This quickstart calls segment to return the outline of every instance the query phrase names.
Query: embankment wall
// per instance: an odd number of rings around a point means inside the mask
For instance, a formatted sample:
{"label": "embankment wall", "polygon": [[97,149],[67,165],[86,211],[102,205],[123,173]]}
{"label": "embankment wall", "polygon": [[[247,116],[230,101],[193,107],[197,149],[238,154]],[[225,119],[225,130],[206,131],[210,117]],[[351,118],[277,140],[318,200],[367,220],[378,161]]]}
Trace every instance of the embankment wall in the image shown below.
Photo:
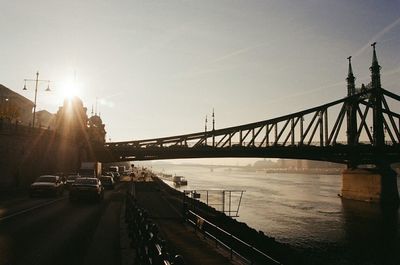
{"label": "embankment wall", "polygon": [[53,131],[19,126],[0,128],[0,189],[6,189],[14,187],[26,187],[38,176],[42,174],[48,174],[60,171],[69,171],[76,170],[79,165],[81,149],[77,144],[70,140],[62,138]]}

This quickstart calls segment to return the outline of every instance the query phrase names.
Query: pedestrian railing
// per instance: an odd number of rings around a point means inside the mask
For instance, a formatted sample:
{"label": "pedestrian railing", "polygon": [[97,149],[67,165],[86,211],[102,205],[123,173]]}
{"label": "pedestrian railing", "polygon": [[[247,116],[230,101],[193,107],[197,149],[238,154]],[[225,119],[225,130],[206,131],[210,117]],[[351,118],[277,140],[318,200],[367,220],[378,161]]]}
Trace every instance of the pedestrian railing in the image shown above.
{"label": "pedestrian railing", "polygon": [[185,265],[182,256],[178,255],[171,255],[168,251],[165,242],[158,234],[158,227],[148,219],[148,215],[146,211],[138,206],[133,195],[128,192],[126,200],[125,216],[125,220],[127,223],[129,236],[131,240],[131,244],[136,250],[135,260],[134,264],[143,265]]}
{"label": "pedestrian railing", "polygon": [[195,229],[197,231],[201,232],[205,236],[211,238],[215,242],[215,246],[217,247],[221,246],[227,249],[230,253],[230,258],[232,259],[234,255],[238,256],[242,259],[246,261],[250,264],[271,264],[276,265],[281,263],[271,257],[260,250],[236,237],[231,233],[224,230],[212,223],[203,218],[194,212],[190,210],[186,210],[185,217],[186,221],[190,223]]}

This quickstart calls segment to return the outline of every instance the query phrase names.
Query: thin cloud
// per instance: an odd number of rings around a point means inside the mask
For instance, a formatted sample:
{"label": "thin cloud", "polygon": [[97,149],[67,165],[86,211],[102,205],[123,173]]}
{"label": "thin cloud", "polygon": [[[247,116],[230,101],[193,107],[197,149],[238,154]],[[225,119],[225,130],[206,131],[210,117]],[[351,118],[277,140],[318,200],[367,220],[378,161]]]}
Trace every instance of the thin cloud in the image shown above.
{"label": "thin cloud", "polygon": [[249,47],[243,48],[237,50],[227,54],[219,57],[210,62],[208,67],[203,66],[199,67],[195,70],[190,72],[180,73],[173,75],[172,79],[187,78],[192,78],[201,75],[212,73],[221,72],[239,67],[239,65],[235,65],[216,67],[211,67],[210,65],[226,60],[239,55],[242,54],[247,53],[258,48],[265,46],[270,43],[272,42],[270,41],[266,42],[263,42]]}
{"label": "thin cloud", "polygon": [[121,92],[116,92],[118,93],[114,93],[110,95],[103,97],[102,98],[102,99],[106,99],[113,98],[117,97],[125,93]]}
{"label": "thin cloud", "polygon": [[270,42],[264,42],[259,44],[244,48],[236,50],[236,51],[230,53],[215,59],[210,63],[216,63],[221,61],[226,60],[232,57],[245,53],[247,53],[258,48],[265,46],[272,42],[268,41]]}
{"label": "thin cloud", "polygon": [[304,91],[297,93],[293,93],[277,99],[276,101],[274,100],[269,102],[277,102],[288,99],[289,98],[295,98],[300,97],[314,93],[322,90],[326,90],[328,88],[338,87],[346,85],[344,81],[340,81],[335,83],[329,84],[312,89]]}
{"label": "thin cloud", "polygon": [[99,99],[100,106],[101,105],[106,106],[112,108],[113,108],[115,104],[114,103],[113,101],[110,101],[103,98]]}
{"label": "thin cloud", "polygon": [[[393,22],[385,27],[370,39],[370,41],[357,51],[354,55],[355,56],[357,56],[361,54],[367,49],[370,47],[371,43],[378,41],[382,36],[391,30],[395,27],[400,24],[400,17]],[[387,41],[389,40],[385,40],[383,41]]]}

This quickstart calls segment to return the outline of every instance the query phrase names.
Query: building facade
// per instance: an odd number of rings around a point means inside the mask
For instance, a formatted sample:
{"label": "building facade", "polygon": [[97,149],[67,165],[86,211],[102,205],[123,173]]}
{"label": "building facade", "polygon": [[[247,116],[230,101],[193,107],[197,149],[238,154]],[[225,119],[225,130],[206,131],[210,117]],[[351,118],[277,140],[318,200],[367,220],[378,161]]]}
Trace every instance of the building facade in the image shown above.
{"label": "building facade", "polygon": [[4,86],[0,84],[0,119],[7,122],[18,123],[24,125],[30,125],[32,122],[32,112],[34,105],[34,103],[21,95]]}

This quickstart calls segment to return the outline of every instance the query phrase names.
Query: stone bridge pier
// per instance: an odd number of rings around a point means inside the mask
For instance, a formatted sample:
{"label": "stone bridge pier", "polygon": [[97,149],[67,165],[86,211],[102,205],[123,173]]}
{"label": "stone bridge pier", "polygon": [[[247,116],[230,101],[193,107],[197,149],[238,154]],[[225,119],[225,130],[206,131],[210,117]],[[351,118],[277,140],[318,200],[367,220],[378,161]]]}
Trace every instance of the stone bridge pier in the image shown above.
{"label": "stone bridge pier", "polygon": [[399,207],[399,195],[397,185],[397,173],[386,163],[380,163],[374,168],[349,168],[343,171],[342,176],[342,198],[363,201],[379,203],[383,206]]}

